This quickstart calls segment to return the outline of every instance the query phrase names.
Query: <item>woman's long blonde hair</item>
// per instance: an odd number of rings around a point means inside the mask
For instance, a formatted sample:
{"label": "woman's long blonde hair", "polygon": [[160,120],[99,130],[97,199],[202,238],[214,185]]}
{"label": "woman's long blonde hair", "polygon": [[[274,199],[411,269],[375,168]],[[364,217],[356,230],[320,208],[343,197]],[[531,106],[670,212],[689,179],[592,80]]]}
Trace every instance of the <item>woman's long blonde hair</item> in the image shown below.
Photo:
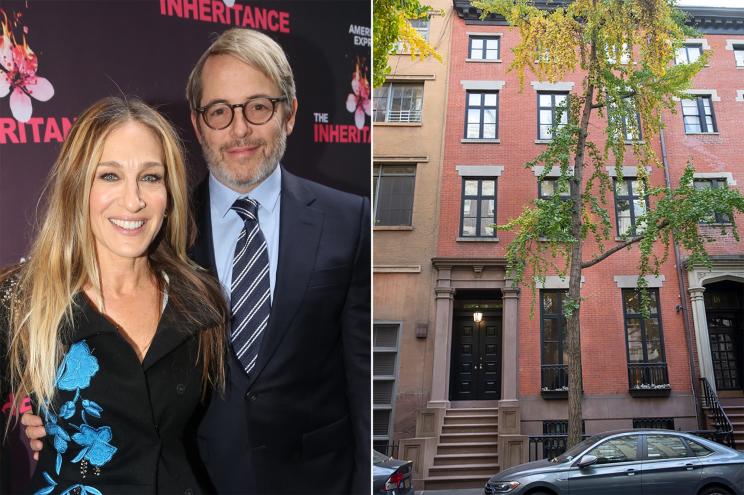
{"label": "woman's long blonde hair", "polygon": [[127,122],[137,122],[151,130],[162,146],[168,197],[167,216],[149,251],[150,268],[163,287],[162,272],[168,275],[168,301],[191,322],[206,330],[199,332],[199,360],[204,390],[210,385],[224,386],[225,329],[228,313],[217,281],[189,260],[186,249],[193,241],[195,230],[189,208],[187,179],[181,143],[175,131],[164,117],[139,99],[108,97],[93,104],[77,119],[64,143],[47,181],[48,205],[37,236],[31,248],[29,260],[12,271],[10,276],[15,278],[10,315],[10,338],[8,352],[8,374],[14,397],[13,411],[17,411],[24,397],[32,395],[40,406],[48,405],[54,396],[57,367],[64,352],[65,336],[73,331],[73,297],[89,283],[97,294],[101,294],[100,277],[89,216],[89,196],[93,179],[107,136],[117,127]]}

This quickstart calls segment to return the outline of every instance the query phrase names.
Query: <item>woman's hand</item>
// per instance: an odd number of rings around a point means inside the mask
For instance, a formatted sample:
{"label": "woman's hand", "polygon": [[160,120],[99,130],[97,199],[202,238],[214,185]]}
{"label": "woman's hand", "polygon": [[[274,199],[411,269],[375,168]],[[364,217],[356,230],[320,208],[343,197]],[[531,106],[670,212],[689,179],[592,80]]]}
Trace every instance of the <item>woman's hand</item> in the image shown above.
{"label": "woman's hand", "polygon": [[43,444],[42,440],[46,435],[46,431],[42,419],[38,416],[28,413],[24,413],[21,418],[21,424],[25,426],[25,431],[26,435],[29,439],[29,445],[33,452],[33,458],[38,461],[39,453],[43,448]]}

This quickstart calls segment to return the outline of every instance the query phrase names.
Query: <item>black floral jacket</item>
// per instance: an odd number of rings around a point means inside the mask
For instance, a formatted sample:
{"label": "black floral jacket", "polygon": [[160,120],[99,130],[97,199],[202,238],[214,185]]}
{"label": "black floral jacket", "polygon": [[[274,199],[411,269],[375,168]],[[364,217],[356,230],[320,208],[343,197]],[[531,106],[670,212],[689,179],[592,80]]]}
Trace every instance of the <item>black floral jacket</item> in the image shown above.
{"label": "black floral jacket", "polygon": [[[51,405],[41,411],[47,430],[44,446],[32,480],[30,493],[37,495],[105,495],[161,493],[195,494],[203,491],[208,482],[195,446],[195,431],[202,414],[200,366],[196,363],[198,329],[189,325],[170,304],[166,305],[152,343],[141,364],[135,352],[120,334],[115,325],[97,310],[83,294],[75,297],[73,330],[57,373],[56,384],[57,392]],[[7,336],[7,321],[0,324],[3,337]]]}

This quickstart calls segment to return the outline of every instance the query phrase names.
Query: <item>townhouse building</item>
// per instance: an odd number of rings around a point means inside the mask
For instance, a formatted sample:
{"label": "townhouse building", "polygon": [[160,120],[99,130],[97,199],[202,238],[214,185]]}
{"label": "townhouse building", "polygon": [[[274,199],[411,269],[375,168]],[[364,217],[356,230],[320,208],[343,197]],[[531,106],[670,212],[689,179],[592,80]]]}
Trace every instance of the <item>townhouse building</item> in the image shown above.
{"label": "townhouse building", "polygon": [[[563,300],[569,282],[553,274],[539,284],[535,293],[513,285],[506,275],[506,248],[514,234],[492,228],[516,217],[530,200],[552,195],[557,182],[550,175],[539,181],[542,170],[524,165],[545,150],[562,103],[581,90],[581,73],[553,83],[528,78],[521,89],[516,72],[508,71],[520,34],[496,15],[484,19],[468,0],[455,0],[446,6],[451,15],[445,107],[421,106],[421,130],[443,124],[440,167],[417,164],[410,185],[418,219],[436,219],[430,235],[404,240],[398,230],[388,238],[375,229],[375,332],[385,324],[398,328],[397,367],[390,381],[392,408],[385,443],[399,443],[398,456],[415,460],[417,486],[431,488],[479,486],[496,471],[551,452],[552,436],[566,432],[567,386]],[[712,269],[687,265],[686,254],[676,249],[657,275],[646,277],[651,299],[649,317],[642,317],[637,293],[639,248],[626,249],[583,271],[581,331],[585,433],[649,426],[693,431],[712,427],[708,417],[713,396],[730,418],[738,448],[744,449],[744,244],[719,228],[733,220],[718,215],[698,227],[709,235]],[[695,166],[695,188],[740,187],[744,182],[741,130],[744,120],[744,9],[688,8],[691,23],[702,33],[678,50],[676,63],[687,63],[707,51],[710,59],[674,112],[664,113],[662,132],[649,141],[664,166],[648,170],[649,185],[677,184],[688,162]],[[628,141],[621,179],[615,178],[615,196],[608,199],[617,240],[637,227],[636,220],[645,210],[632,143],[644,139],[634,121],[624,122]],[[420,276],[390,274],[392,261],[406,258],[422,268]],[[375,123],[375,156],[396,140]],[[593,139],[602,145],[603,116],[595,115],[590,125]],[[375,195],[376,212],[390,198]],[[424,173],[438,176],[438,185],[426,182]],[[425,143],[409,140],[410,149]],[[380,389],[375,381],[375,401]]]}

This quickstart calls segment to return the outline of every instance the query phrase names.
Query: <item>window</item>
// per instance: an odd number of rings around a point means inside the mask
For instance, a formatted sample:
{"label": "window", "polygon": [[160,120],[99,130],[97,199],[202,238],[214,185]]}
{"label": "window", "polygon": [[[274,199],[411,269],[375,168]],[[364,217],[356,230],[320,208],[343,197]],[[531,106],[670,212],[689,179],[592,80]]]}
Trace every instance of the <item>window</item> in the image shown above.
{"label": "window", "polygon": [[675,64],[687,64],[695,62],[702,54],[703,48],[703,44],[686,44],[681,47],[677,49],[675,60]]}
{"label": "window", "polygon": [[415,173],[415,166],[405,165],[375,165],[373,172],[373,195],[375,219],[375,225],[388,226],[403,226],[412,225],[412,213]]}
{"label": "window", "polygon": [[563,313],[563,303],[566,296],[566,290],[541,290],[541,324],[542,354],[541,387],[542,392],[566,392],[568,388],[568,379],[566,366],[567,360],[567,352],[565,348],[566,319]]}
{"label": "window", "polygon": [[609,440],[601,444],[587,453],[589,455],[593,455],[597,457],[597,464],[607,464],[632,461],[638,460],[638,455],[637,451],[640,437],[637,435],[631,435]]}
{"label": "window", "polygon": [[[639,141],[642,139],[641,132],[641,116],[636,109],[635,101],[632,97],[624,98],[623,103],[627,108],[627,113],[621,113],[616,102],[608,97],[608,102],[607,111],[609,119],[618,124],[626,142]],[[621,115],[618,122],[617,116],[619,113]],[[631,115],[630,119],[628,114]]]}
{"label": "window", "polygon": [[[424,40],[429,41],[429,35],[430,17],[423,17],[425,18],[413,19],[407,19],[412,28],[419,33]],[[392,53],[399,54],[406,53],[407,49],[406,45],[401,41],[397,41],[393,46]]]}
{"label": "window", "polygon": [[559,128],[568,123],[568,92],[538,92],[538,139],[544,140],[548,140],[552,139],[553,133],[553,127]]}
{"label": "window", "polygon": [[425,40],[429,41],[429,35],[430,17],[423,17],[425,18],[413,19],[409,19],[409,22],[415,31],[416,30]]}
{"label": "window", "polygon": [[[696,179],[694,181],[694,186],[696,190],[701,190],[725,188],[727,187],[727,182],[725,178]],[[729,217],[723,213],[711,212],[709,216],[704,219],[702,223],[714,223],[721,224],[730,223]]]}
{"label": "window", "polygon": [[463,186],[460,236],[465,237],[495,237],[496,232],[493,226],[496,222],[496,177],[486,178],[463,178]]}
{"label": "window", "polygon": [[[640,141],[642,139],[641,128],[640,115],[635,106],[635,101],[631,98],[627,98],[623,101],[629,108],[630,117],[626,112],[621,115],[619,125],[623,136],[626,142]],[[616,118],[612,115],[617,115],[619,112],[617,104],[613,101],[611,101],[608,106],[609,119]]]}
{"label": "window", "polygon": [[669,389],[663,342],[663,335],[658,306],[658,289],[647,289],[649,314],[648,318],[643,318],[641,310],[641,293],[635,289],[622,289],[627,355],[629,371],[629,385],[631,390],[665,390]]}
{"label": "window", "polygon": [[[543,420],[543,435],[568,435],[568,420]],[[586,421],[582,420],[582,434],[586,433],[585,432],[585,422]]]}
{"label": "window", "polygon": [[[625,65],[629,63],[631,55],[627,44],[623,42],[620,52],[620,64]],[[610,47],[607,47],[607,59],[608,63],[613,65],[617,63],[616,55],[618,50],[611,50]]]}
{"label": "window", "polygon": [[711,96],[697,96],[686,99],[682,99],[682,110],[685,129],[685,133],[713,133],[717,131],[712,105]]}
{"label": "window", "polygon": [[685,440],[695,456],[700,457],[704,457],[709,455],[714,452],[697,442],[686,438]]}
{"label": "window", "polygon": [[392,414],[395,398],[394,391],[398,365],[398,345],[400,324],[375,323],[373,330],[373,435],[375,448],[381,452],[388,452],[391,434]]}
{"label": "window", "polygon": [[373,96],[374,103],[373,122],[421,122],[421,115],[423,99],[423,92],[424,88],[423,83],[388,83],[379,88],[375,88]]}
{"label": "window", "polygon": [[465,138],[470,139],[497,139],[498,133],[498,92],[483,92],[467,91],[467,100],[466,118],[465,129]]}
{"label": "window", "polygon": [[546,177],[538,181],[538,197],[541,199],[550,199],[557,193],[561,200],[570,200],[570,182],[568,183],[562,188],[557,177]]}
{"label": "window", "polygon": [[624,177],[622,180],[615,179],[615,203],[616,209],[617,231],[619,236],[629,235],[630,236],[635,236],[643,232],[643,225],[638,225],[638,219],[645,214],[648,206],[648,200],[645,195],[645,186],[642,186],[642,181],[635,178]]}
{"label": "window", "polygon": [[468,59],[479,60],[500,60],[500,38],[497,36],[469,36]]}
{"label": "window", "polygon": [[744,44],[740,44],[738,45],[733,45],[733,49],[737,68],[738,67],[744,67]]}
{"label": "window", "polygon": [[633,420],[633,429],[641,428],[658,429],[663,429],[674,430],[674,418],[637,418]]}
{"label": "window", "polygon": [[646,440],[647,458],[651,460],[670,459],[692,457],[681,437],[669,435],[647,435]]}
{"label": "window", "polygon": [[622,115],[622,124],[621,122],[624,137],[627,142],[640,141],[642,138],[640,118],[640,115],[636,110],[631,118],[626,115]]}

